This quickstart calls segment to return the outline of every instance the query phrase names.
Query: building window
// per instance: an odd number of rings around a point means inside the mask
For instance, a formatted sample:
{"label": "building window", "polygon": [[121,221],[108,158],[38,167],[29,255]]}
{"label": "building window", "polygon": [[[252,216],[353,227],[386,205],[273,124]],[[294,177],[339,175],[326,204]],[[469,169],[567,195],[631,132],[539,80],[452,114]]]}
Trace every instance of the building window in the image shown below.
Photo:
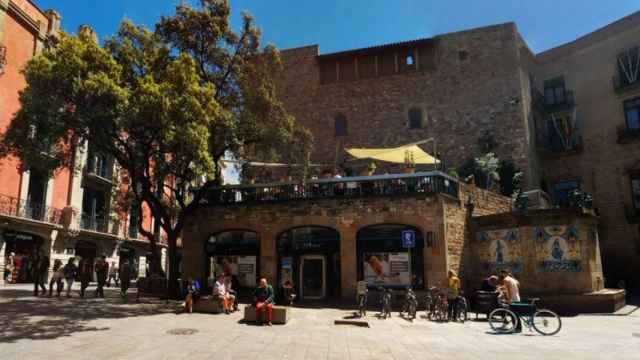
{"label": "building window", "polygon": [[640,48],[634,47],[626,50],[621,53],[617,55],[617,63],[620,82],[620,85],[624,86],[633,84],[637,82],[640,76]]}
{"label": "building window", "polygon": [[632,130],[640,130],[640,97],[635,99],[624,101],[624,107],[625,117],[627,129]]}
{"label": "building window", "polygon": [[413,108],[411,109],[410,109],[408,114],[409,118],[409,128],[412,129],[417,129],[422,128],[422,113],[421,109],[417,108]]}
{"label": "building window", "polygon": [[347,136],[348,134],[347,121],[345,116],[343,115],[339,115],[335,117],[335,135],[336,137]]}
{"label": "building window", "polygon": [[640,210],[640,174],[635,174],[631,176],[632,196],[633,203],[634,207],[636,210]]}
{"label": "building window", "polygon": [[544,86],[544,91],[545,105],[552,105],[563,104],[566,102],[565,95],[565,82],[563,77],[556,78],[545,81]]}
{"label": "building window", "polygon": [[565,207],[569,205],[569,196],[574,190],[578,190],[581,188],[580,181],[576,180],[572,180],[570,181],[563,181],[555,183],[553,187],[553,193],[555,204],[561,207]]}
{"label": "building window", "polygon": [[405,60],[405,64],[409,67],[414,65],[414,60],[413,55],[408,55]]}

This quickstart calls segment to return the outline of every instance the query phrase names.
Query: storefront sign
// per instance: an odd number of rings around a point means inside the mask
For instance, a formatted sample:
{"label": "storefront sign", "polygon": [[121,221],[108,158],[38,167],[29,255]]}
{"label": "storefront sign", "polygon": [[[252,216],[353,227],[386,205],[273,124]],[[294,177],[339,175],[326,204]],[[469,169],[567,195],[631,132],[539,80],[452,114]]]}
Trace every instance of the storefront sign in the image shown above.
{"label": "storefront sign", "polygon": [[377,253],[365,253],[363,258],[364,260],[364,278],[369,286],[407,286],[411,284],[411,267],[409,254],[404,252],[398,253],[379,252]]}
{"label": "storefront sign", "polygon": [[402,231],[402,243],[404,248],[414,248],[415,246],[415,231],[411,230],[406,230]]}

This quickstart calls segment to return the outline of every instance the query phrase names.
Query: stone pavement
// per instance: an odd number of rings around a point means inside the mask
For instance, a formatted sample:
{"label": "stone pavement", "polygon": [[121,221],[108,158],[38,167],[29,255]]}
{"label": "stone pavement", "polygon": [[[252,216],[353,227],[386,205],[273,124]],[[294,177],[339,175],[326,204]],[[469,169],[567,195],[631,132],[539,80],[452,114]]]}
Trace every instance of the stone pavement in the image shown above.
{"label": "stone pavement", "polygon": [[144,299],[137,305],[133,293],[127,301],[120,299],[114,290],[107,291],[107,299],[79,299],[76,293],[73,299],[34,298],[28,286],[8,285],[0,287],[0,359],[191,359],[296,359],[503,359],[640,359],[640,311],[627,307],[628,316],[580,316],[563,318],[563,328],[557,336],[545,337],[526,331],[517,335],[494,335],[485,321],[469,321],[465,323],[436,323],[420,318],[411,323],[394,313],[392,319],[378,320],[371,311],[367,317],[370,328],[334,325],[334,321],[349,317],[353,311],[333,308],[293,308],[292,320],[285,326],[262,327],[241,323],[241,312],[230,315],[178,314],[178,303]]}

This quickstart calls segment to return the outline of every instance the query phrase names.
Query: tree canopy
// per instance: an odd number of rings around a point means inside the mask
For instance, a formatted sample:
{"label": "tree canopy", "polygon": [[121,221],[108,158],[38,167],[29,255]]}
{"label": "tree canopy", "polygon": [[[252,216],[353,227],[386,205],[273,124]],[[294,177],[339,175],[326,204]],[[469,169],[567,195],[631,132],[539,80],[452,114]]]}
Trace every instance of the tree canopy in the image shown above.
{"label": "tree canopy", "polygon": [[[117,34],[100,46],[90,34],[81,31],[77,36],[63,33],[57,43],[48,47],[30,61],[24,70],[27,86],[20,94],[21,107],[2,139],[1,155],[16,155],[27,165],[48,169],[73,168],[77,148],[88,143],[94,151],[112,157],[124,172],[133,198],[148,206],[156,220],[167,235],[171,262],[170,280],[176,274],[175,247],[186,218],[200,206],[210,188],[220,183],[221,161],[228,152],[243,157],[254,156],[275,161],[306,164],[312,137],[285,110],[277,96],[274,78],[281,66],[277,50],[272,46],[262,46],[259,33],[250,15],[244,14],[242,28],[236,32],[229,26],[230,8],[227,0],[200,0],[197,7],[180,3],[173,15],[161,18],[153,31],[126,20],[122,23]],[[153,241],[153,234],[141,228],[142,233]]]}

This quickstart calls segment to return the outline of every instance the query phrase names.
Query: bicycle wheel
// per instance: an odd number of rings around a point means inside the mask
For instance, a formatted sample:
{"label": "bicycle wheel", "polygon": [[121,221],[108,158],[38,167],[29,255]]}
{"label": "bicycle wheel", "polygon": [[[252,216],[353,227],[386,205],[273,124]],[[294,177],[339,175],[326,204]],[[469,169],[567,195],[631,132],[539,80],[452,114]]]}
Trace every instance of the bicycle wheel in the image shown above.
{"label": "bicycle wheel", "polygon": [[542,309],[535,312],[532,317],[532,324],[535,330],[542,335],[549,336],[557,334],[560,330],[562,325],[561,318],[557,314],[550,310]]}
{"label": "bicycle wheel", "polygon": [[458,320],[463,323],[467,320],[467,318],[468,314],[466,301],[462,301],[464,302],[460,302],[458,306]]}
{"label": "bicycle wheel", "polygon": [[516,327],[517,323],[517,318],[515,314],[511,311],[503,308],[499,308],[494,310],[489,314],[488,321],[490,326],[493,331],[500,333],[509,333],[514,331]]}
{"label": "bicycle wheel", "polygon": [[408,305],[408,314],[409,316],[412,320],[416,318],[416,305],[412,303]]}

